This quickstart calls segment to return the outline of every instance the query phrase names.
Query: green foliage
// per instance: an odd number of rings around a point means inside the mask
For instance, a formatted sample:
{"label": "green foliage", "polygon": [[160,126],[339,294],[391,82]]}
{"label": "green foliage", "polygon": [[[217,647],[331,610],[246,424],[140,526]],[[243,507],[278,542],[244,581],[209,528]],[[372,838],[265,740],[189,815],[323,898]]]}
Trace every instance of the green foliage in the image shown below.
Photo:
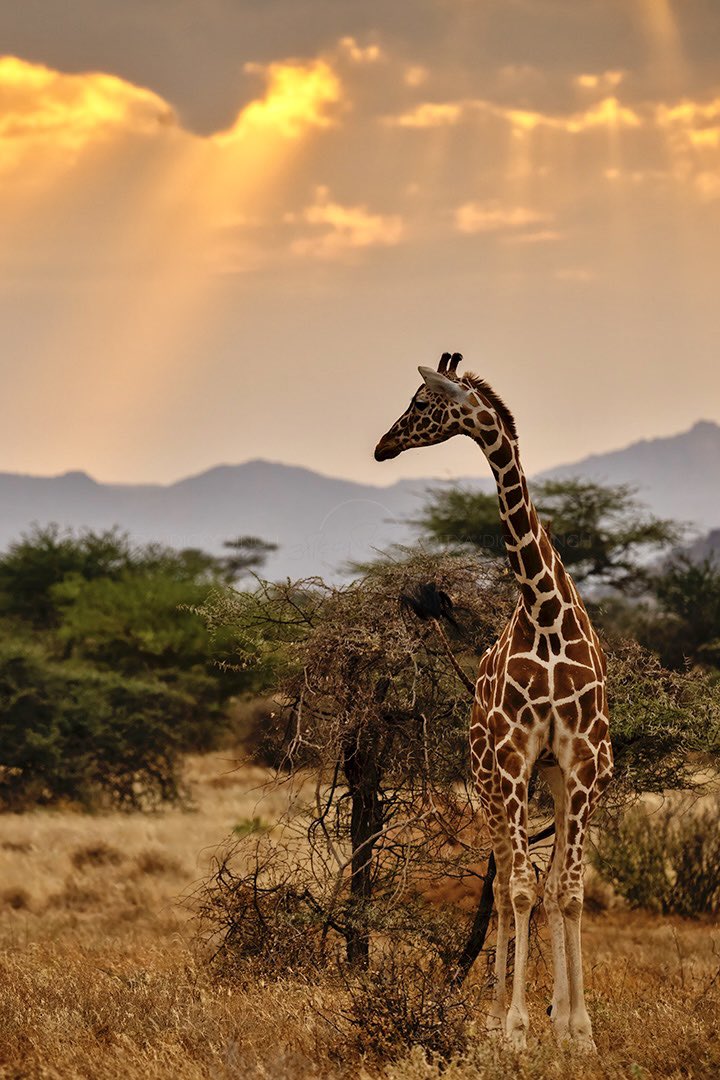
{"label": "green foliage", "polygon": [[87,804],[99,799],[133,806],[177,796],[176,759],[181,750],[204,750],[214,746],[226,727],[225,702],[235,692],[256,688],[262,682],[262,671],[221,669],[214,661],[224,652],[223,630],[211,637],[196,610],[211,589],[236,577],[243,559],[246,565],[259,566],[271,547],[252,537],[231,542],[233,555],[220,559],[193,548],[178,551],[157,544],[134,547],[119,530],[73,534],[52,525],[33,529],[0,556],[0,660],[4,681],[0,699],[0,728],[6,733],[0,756],[0,797],[6,804],[55,801],[66,798]]}
{"label": "green foliage", "polygon": [[652,810],[643,805],[636,806],[623,815],[616,829],[605,827],[599,832],[596,848],[591,855],[594,866],[615,888],[631,906],[667,915],[672,914],[688,917],[717,914],[720,910],[720,833],[717,826],[720,804],[719,799],[706,808],[673,799]]}
{"label": "green foliage", "polygon": [[200,720],[194,699],[155,680],[130,679],[69,663],[54,663],[36,646],[0,642],[0,806],[15,809],[70,800],[87,806],[102,802],[136,809],[178,796],[178,762],[180,752],[187,747]]}
{"label": "green foliage", "polygon": [[706,763],[716,770],[720,761],[720,687],[699,672],[666,670],[656,656],[636,643],[625,641],[606,644],[608,656],[608,692],[612,738],[616,767],[609,797],[618,801],[643,792],[661,793],[671,789],[691,789],[696,786],[699,763]]}
{"label": "green foliage", "polygon": [[712,557],[696,563],[684,556],[674,560],[665,571],[653,579],[651,588],[660,612],[651,622],[648,628],[649,641],[657,648],[666,664],[677,668],[689,661],[720,666],[720,567]]}
{"label": "green foliage", "polygon": [[243,536],[224,542],[223,546],[230,553],[221,560],[224,573],[228,581],[233,581],[246,574],[256,572],[261,569],[269,555],[278,549],[278,545],[254,536]]}
{"label": "green foliage", "polygon": [[58,614],[56,602],[52,590],[68,576],[75,575],[89,581],[98,578],[114,578],[131,564],[131,551],[127,537],[115,530],[100,533],[86,532],[77,537],[69,533],[63,533],[57,525],[53,524],[42,528],[36,526],[19,540],[11,544],[7,552],[0,557],[0,612],[28,621],[34,626],[43,628],[56,625]]}
{"label": "green foliage", "polygon": [[491,557],[502,559],[505,555],[505,540],[499,516],[497,495],[480,492],[473,492],[457,488],[440,488],[431,490],[420,517],[413,523],[419,526],[425,537],[433,542],[451,547],[464,546],[475,549]]}
{"label": "green foliage", "polygon": [[116,579],[104,578],[88,581],[74,574],[52,588],[52,597],[61,618],[57,636],[72,651],[92,661],[128,674],[136,674],[157,668],[179,667],[186,670],[209,660],[211,651],[207,633],[201,619],[188,608],[201,602],[207,594],[208,585],[177,577],[164,568],[156,571],[125,571]]}
{"label": "green foliage", "polygon": [[[634,489],[626,485],[610,486],[580,479],[546,480],[532,486],[532,495],[540,517],[544,521],[565,564],[579,582],[587,580],[625,590],[637,589],[647,578],[638,561],[639,557],[677,542],[681,534],[680,528],[672,522],[647,515],[637,503]],[[443,545],[472,547],[493,558],[504,557],[505,549],[495,495],[456,489],[435,489],[416,523],[427,538]]]}
{"label": "green foliage", "polygon": [[232,831],[235,836],[242,838],[261,832],[267,831],[271,826],[257,816],[250,818],[244,818],[237,822]]}

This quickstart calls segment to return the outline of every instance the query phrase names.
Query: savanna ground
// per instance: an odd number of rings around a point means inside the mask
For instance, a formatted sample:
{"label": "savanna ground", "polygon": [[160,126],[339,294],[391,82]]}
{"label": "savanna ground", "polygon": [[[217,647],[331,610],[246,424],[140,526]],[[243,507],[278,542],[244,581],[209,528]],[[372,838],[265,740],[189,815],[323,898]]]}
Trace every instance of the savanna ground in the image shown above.
{"label": "savanna ground", "polygon": [[[454,1080],[488,1077],[708,1077],[720,1075],[720,925],[650,916],[592,902],[585,921],[585,956],[589,1006],[595,1025],[598,1056],[582,1060],[555,1047],[544,1011],[551,995],[549,971],[543,958],[536,959],[531,995],[532,1047],[520,1057],[485,1040],[480,1012],[477,1033],[465,1051],[448,1065],[433,1064],[418,1048],[405,1050],[392,1065],[358,1057],[351,1031],[338,1022],[336,989],[294,978],[278,982],[258,978],[230,986],[211,978],[188,906],[183,900],[206,875],[219,840],[258,817],[270,822],[286,809],[283,788],[277,789],[258,807],[257,787],[264,775],[260,769],[234,769],[229,757],[213,753],[187,762],[194,808],[165,810],[153,815],[126,814],[82,815],[69,810],[35,811],[0,817],[1,914],[0,1076],[18,1078],[241,1078],[386,1077],[393,1080],[428,1080],[441,1074]],[[479,987],[484,971],[479,962],[472,978]]]}

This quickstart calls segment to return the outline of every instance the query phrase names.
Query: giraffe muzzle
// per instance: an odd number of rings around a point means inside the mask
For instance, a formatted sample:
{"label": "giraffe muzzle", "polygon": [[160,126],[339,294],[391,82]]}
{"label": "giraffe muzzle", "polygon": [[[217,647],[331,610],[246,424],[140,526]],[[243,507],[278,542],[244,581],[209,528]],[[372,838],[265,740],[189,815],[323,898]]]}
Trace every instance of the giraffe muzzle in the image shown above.
{"label": "giraffe muzzle", "polygon": [[398,456],[401,452],[399,446],[384,438],[377,444],[374,454],[375,460],[379,462],[389,460]]}

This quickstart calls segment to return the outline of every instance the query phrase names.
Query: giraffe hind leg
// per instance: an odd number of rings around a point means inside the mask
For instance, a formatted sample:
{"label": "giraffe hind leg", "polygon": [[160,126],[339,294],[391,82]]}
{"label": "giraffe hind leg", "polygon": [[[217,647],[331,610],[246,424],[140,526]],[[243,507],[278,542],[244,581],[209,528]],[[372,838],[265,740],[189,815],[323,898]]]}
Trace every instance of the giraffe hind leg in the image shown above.
{"label": "giraffe hind leg", "polygon": [[506,1021],[506,1037],[517,1050],[525,1048],[529,1019],[526,1001],[526,987],[530,914],[537,893],[535,876],[529,856],[527,825],[528,780],[526,766],[519,762],[519,755],[511,746],[496,750],[504,808],[510,839],[512,862],[510,877],[510,897],[514,914],[515,932],[515,957],[512,998]]}
{"label": "giraffe hind leg", "polygon": [[510,895],[510,877],[512,862],[512,852],[505,812],[499,785],[495,782],[490,796],[484,808],[496,864],[496,875],[494,885],[494,897],[497,914],[497,928],[495,958],[495,979],[493,1000],[486,1018],[486,1030],[493,1035],[504,1035],[506,1027],[507,1003],[506,990],[508,948],[512,910]]}
{"label": "giraffe hind leg", "polygon": [[543,901],[551,939],[554,983],[553,996],[550,1014],[555,1035],[559,1042],[564,1042],[569,1036],[570,1002],[565,937],[564,917],[559,905],[558,892],[566,841],[565,804],[565,785],[562,772],[558,766],[541,768],[541,773],[551,791],[555,809],[555,840],[545,884]]}
{"label": "giraffe hind leg", "polygon": [[570,1000],[569,1028],[573,1043],[580,1050],[595,1051],[590,1019],[585,1004],[582,958],[581,927],[584,894],[583,879],[583,853],[589,822],[598,800],[610,777],[610,768],[606,768],[601,747],[599,756],[601,760],[593,756],[576,763],[567,770],[564,797],[566,825],[566,845],[558,882],[558,902],[563,915],[567,958]]}

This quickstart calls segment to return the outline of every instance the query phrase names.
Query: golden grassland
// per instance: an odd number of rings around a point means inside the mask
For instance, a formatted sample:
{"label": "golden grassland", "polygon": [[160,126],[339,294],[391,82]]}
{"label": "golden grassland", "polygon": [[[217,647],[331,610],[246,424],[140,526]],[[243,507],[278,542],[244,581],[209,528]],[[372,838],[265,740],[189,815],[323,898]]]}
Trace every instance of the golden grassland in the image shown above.
{"label": "golden grassland", "polygon": [[191,759],[188,766],[194,809],[173,809],[150,815],[83,815],[70,811],[36,811],[0,817],[0,1078],[75,1078],[140,1080],[248,1077],[305,1079],[353,1077],[398,1080],[478,1080],[484,1078],[717,1077],[720,1073],[720,926],[709,922],[688,922],[630,913],[617,906],[586,916],[584,937],[589,1008],[595,1024],[598,1056],[584,1060],[554,1046],[545,1012],[552,980],[543,959],[536,961],[530,998],[533,1035],[529,1051],[518,1056],[484,1038],[481,1013],[468,1049],[448,1064],[432,1063],[420,1049],[404,1049],[392,1064],[358,1058],[350,1032],[332,1020],[332,988],[295,979],[277,982],[256,978],[243,985],[224,985],[212,979],[199,950],[190,909],[181,901],[206,874],[216,847],[238,823],[258,816],[271,821],[286,809],[286,793],[278,788],[258,808],[257,787],[264,777],[260,770],[232,770],[232,762],[219,754]]}

